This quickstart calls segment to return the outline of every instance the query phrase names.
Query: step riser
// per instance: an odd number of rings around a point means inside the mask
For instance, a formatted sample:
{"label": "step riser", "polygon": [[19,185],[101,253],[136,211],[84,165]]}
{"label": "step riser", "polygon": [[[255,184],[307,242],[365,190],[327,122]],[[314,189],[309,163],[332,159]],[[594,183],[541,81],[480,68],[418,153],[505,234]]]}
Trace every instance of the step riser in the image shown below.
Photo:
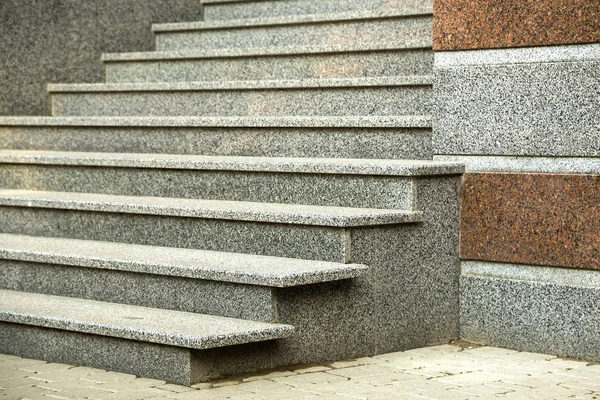
{"label": "step riser", "polygon": [[371,87],[365,88],[339,88],[264,90],[184,91],[170,92],[154,91],[148,92],[107,92],[85,93],[54,93],[52,97],[54,116],[367,116],[426,115],[431,113],[431,86],[416,86]]}
{"label": "step riser", "polygon": [[276,173],[158,169],[35,165],[21,164],[0,164],[0,186],[5,188],[31,190],[115,194],[120,195],[188,198],[316,205],[348,207],[380,208],[413,210],[413,186],[412,179],[407,177],[396,177],[347,175]]}
{"label": "step riser", "polygon": [[0,322],[0,353],[54,362],[87,366],[167,381],[184,385],[190,385],[197,381],[198,369],[193,362],[193,351],[177,347],[161,345],[102,336],[78,333],[32,326]]}
{"label": "step riser", "polygon": [[431,144],[431,128],[387,128],[383,129],[345,128],[115,128],[27,127],[0,127],[0,141],[5,149],[70,151],[81,152],[144,153],[205,155],[277,157],[370,158],[401,159],[431,159],[433,155]]}
{"label": "step riser", "polygon": [[276,322],[276,312],[273,292],[271,288],[230,283],[192,279],[100,269],[37,263],[0,259],[0,289],[30,292],[142,306],[154,308],[168,309],[265,322]]}
{"label": "step riser", "polygon": [[202,59],[123,62],[105,62],[107,83],[142,82],[209,81],[298,79],[373,77],[416,75],[428,75],[432,73],[433,59],[433,52],[429,50],[407,50],[403,51],[362,52],[358,53],[283,56],[222,58]]}
{"label": "step riser", "polygon": [[223,220],[116,213],[0,206],[0,232],[33,236],[59,237],[171,247],[188,248],[317,260],[346,263],[350,262],[347,239],[348,229],[315,226],[274,224]]}
{"label": "step riser", "polygon": [[303,46],[335,45],[344,46],[353,46],[370,43],[381,44],[387,44],[401,48],[407,46],[417,46],[426,48],[432,46],[432,20],[431,16],[420,17],[375,19],[352,21],[341,21],[273,26],[264,26],[248,28],[229,27],[225,29],[210,29],[191,31],[156,32],[156,47],[158,51],[171,51],[189,49],[257,48],[297,46],[300,42]]}
{"label": "step riser", "polygon": [[358,11],[387,10],[395,10],[408,13],[415,12],[432,13],[432,0],[372,0],[368,1],[362,0],[323,0],[319,1],[309,0],[292,0],[288,1],[256,1],[230,2],[215,4],[208,3],[204,5],[204,20],[223,20],[253,18],[263,18],[300,15],[334,13]]}

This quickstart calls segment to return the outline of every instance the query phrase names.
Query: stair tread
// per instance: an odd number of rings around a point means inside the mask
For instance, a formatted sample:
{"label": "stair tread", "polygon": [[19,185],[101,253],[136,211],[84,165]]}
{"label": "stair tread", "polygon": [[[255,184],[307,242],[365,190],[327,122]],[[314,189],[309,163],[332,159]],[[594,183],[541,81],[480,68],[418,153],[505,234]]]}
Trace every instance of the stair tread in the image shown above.
{"label": "stair tread", "polygon": [[177,198],[113,195],[90,193],[58,192],[0,189],[0,206],[31,207],[104,212],[140,214],[200,218],[272,223],[337,227],[351,227],[409,223],[420,222],[423,216],[422,211],[358,208],[251,202]]}
{"label": "stair tread", "polygon": [[377,77],[363,78],[341,78],[286,80],[225,81],[167,82],[117,83],[76,83],[48,84],[48,91],[52,93],[71,92],[126,92],[149,91],[204,91],[237,90],[292,89],[361,87],[400,86],[432,86],[433,78],[429,75],[413,75],[411,76]]}
{"label": "stair tread", "polygon": [[197,21],[187,22],[152,24],[152,31],[156,33],[186,31],[241,28],[263,27],[318,23],[369,20],[387,18],[402,18],[418,16],[432,16],[432,9],[425,12],[422,10],[409,10],[401,11],[394,9],[381,9],[377,10],[357,11],[297,15],[260,18],[248,18],[232,20]]}
{"label": "stair tread", "polygon": [[82,299],[4,290],[0,290],[0,321],[86,333],[195,349],[205,349],[278,339],[291,336],[294,330],[292,326],[258,322],[186,312],[150,308]]}
{"label": "stair tread", "polygon": [[0,233],[0,258],[13,260],[106,269],[237,283],[275,287],[289,287],[344,279],[355,278],[365,272],[368,267],[360,264],[347,264],[319,261],[191,249],[174,248],[87,240],[45,237],[38,237]]}
{"label": "stair tread", "polygon": [[35,150],[0,150],[0,163],[85,166],[123,167],[128,168],[148,168],[204,170],[241,171],[289,173],[343,174],[360,175],[415,176],[458,174],[464,172],[464,165],[457,162],[450,162],[426,160],[314,158],[228,156],[217,156],[141,153],[118,153],[72,152]]}
{"label": "stair tread", "polygon": [[302,55],[321,54],[363,52],[394,50],[423,49],[431,49],[431,44],[424,46],[419,40],[418,42],[402,45],[384,42],[363,44],[359,43],[349,48],[347,44],[341,45],[328,44],[317,46],[284,46],[237,48],[207,49],[196,49],[168,51],[133,52],[117,53],[103,53],[102,60],[108,62],[128,61],[171,60],[179,60],[213,58],[256,57],[264,56],[293,55]]}
{"label": "stair tread", "polygon": [[258,117],[246,116],[229,117],[225,116],[185,116],[173,117],[139,116],[107,117],[97,116],[75,117],[2,116],[0,116],[0,126],[74,126],[97,127],[282,127],[305,127],[324,128],[335,127],[352,128],[356,127],[375,128],[389,128],[410,127],[429,128],[433,125],[431,116],[423,115],[407,116],[271,116]]}

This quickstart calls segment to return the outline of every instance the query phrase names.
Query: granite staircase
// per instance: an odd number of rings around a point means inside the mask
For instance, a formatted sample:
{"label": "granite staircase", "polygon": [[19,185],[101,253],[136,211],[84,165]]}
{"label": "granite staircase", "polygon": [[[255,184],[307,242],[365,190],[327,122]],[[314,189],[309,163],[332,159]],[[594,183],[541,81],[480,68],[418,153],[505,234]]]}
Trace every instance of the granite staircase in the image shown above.
{"label": "granite staircase", "polygon": [[51,84],[53,117],[1,117],[0,123],[0,352],[54,361],[98,367],[185,384],[280,366],[349,358],[446,342],[458,336],[458,186],[462,164],[432,161],[431,138],[431,2],[419,0],[204,0],[206,22],[154,25],[158,51],[149,53],[105,54],[106,84]]}

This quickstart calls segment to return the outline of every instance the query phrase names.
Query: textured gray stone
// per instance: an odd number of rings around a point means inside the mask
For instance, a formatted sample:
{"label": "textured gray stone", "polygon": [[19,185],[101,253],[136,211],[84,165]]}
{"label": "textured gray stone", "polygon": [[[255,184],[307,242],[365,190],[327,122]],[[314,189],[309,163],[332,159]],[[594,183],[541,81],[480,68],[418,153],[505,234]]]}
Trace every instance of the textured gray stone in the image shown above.
{"label": "textured gray stone", "polygon": [[0,141],[6,149],[80,151],[103,152],[189,154],[234,156],[365,158],[408,159],[432,159],[430,120],[426,117],[365,117],[359,118],[345,117],[233,118],[229,117],[215,118],[158,117],[152,118],[139,117],[125,118],[104,117],[70,118],[0,118]]}
{"label": "textured gray stone", "polygon": [[286,46],[293,46],[301,42],[303,46],[326,45],[340,45],[349,44],[353,46],[359,43],[386,43],[400,47],[410,46],[428,48],[432,47],[432,17],[428,15],[407,16],[393,11],[386,11],[337,14],[327,14],[269,18],[248,19],[228,21],[197,22],[153,25],[158,51],[167,51],[204,48],[203,49]]}
{"label": "textured gray stone", "polygon": [[480,156],[458,155],[453,156],[449,155],[434,156],[435,160],[453,162],[461,162],[465,164],[468,171],[520,172],[545,173],[588,174],[600,174],[600,158],[558,157],[531,157],[523,156],[519,157],[501,156]]}
{"label": "textured gray stone", "polygon": [[49,115],[51,111],[46,86],[48,82],[101,82],[104,78],[103,66],[98,57],[101,52],[150,51],[154,49],[155,39],[150,30],[151,22],[172,22],[202,20],[202,6],[198,0],[103,0],[91,2],[87,0],[38,1],[34,0],[3,0],[0,4],[1,25],[0,64],[0,115]]}
{"label": "textured gray stone", "polygon": [[600,288],[573,284],[564,284],[551,281],[547,282],[471,275],[461,277],[461,338],[476,343],[516,349],[522,351],[537,352],[600,362],[600,318]]}
{"label": "textured gray stone", "polygon": [[[266,322],[277,322],[277,313],[273,290],[267,287],[185,278],[141,272],[135,268],[114,268],[115,263],[95,261],[95,267],[77,267],[71,264],[90,264],[96,260],[78,260],[68,265],[60,264],[56,257],[44,256],[23,256],[22,252],[17,257],[12,254],[5,257],[14,259],[25,258],[36,259],[36,262],[0,260],[0,289],[12,290],[78,298],[147,307],[173,310]],[[35,238],[43,242],[45,238]],[[77,251],[73,251],[72,261]]]}
{"label": "textured gray stone", "polygon": [[481,261],[463,261],[461,264],[461,276],[474,276],[515,280],[533,281],[537,281],[542,283],[575,286],[588,286],[597,288],[600,287],[600,272],[593,270],[582,270],[570,268],[544,267],[546,266],[516,264],[500,263]]}
{"label": "textured gray stone", "polygon": [[44,328],[32,326],[0,322],[0,352],[25,357],[61,363],[68,363],[126,373],[188,385],[195,383],[202,374],[194,361],[194,353],[188,349],[171,346],[167,346],[144,342]]}
{"label": "textured gray stone", "polygon": [[433,51],[424,48],[410,49],[403,48],[379,49],[355,49],[349,50],[334,46],[313,48],[309,47],[294,47],[284,48],[276,52],[277,48],[258,49],[254,48],[228,49],[224,50],[104,54],[107,83],[127,82],[156,82],[285,79],[338,78],[419,75],[431,73],[433,62]]}
{"label": "textured gray stone", "polygon": [[327,261],[344,263],[349,262],[349,252],[346,229],[317,226],[262,223],[140,214],[98,212],[10,206],[12,207],[0,207],[0,232],[26,235],[59,237],[183,248],[187,248]]}
{"label": "textured gray stone", "polygon": [[428,76],[411,76],[407,77],[328,79],[311,79],[307,80],[202,82],[93,84],[49,85],[53,103],[53,115],[58,116],[230,116],[330,116],[423,115],[431,112],[431,82]]}
{"label": "textured gray stone", "polygon": [[400,13],[432,13],[432,2],[420,0],[372,0],[368,1],[360,0],[325,0],[316,2],[311,0],[269,1],[206,1],[202,2],[204,6],[204,15],[206,20],[215,20],[236,19],[283,16],[314,14],[339,13],[353,11],[382,10],[394,10]]}
{"label": "textured gray stone", "polygon": [[0,290],[0,321],[99,335],[195,349],[203,349],[284,338],[293,334],[293,326],[273,324],[170,310],[165,310],[72,298],[14,291]]}
{"label": "textured gray stone", "polygon": [[574,50],[570,46],[568,51],[557,50],[562,61],[498,64],[497,56],[492,56],[489,65],[484,57],[470,57],[481,64],[460,65],[463,54],[445,55],[445,59],[456,57],[458,66],[435,67],[435,121],[434,150],[436,154],[557,156],[576,157],[596,157],[600,155],[600,140],[597,133],[600,122],[600,115],[597,111],[600,72],[600,63],[596,53],[585,61],[566,60]]}
{"label": "textured gray stone", "polygon": [[111,153],[64,152],[0,150],[0,161],[11,164],[70,165],[77,166],[96,166],[142,168],[155,168],[193,170],[205,169],[211,170],[268,172],[286,173],[367,175],[371,176],[375,175],[407,177],[430,175],[452,175],[464,172],[464,164],[457,162],[418,160],[353,159],[306,158],[262,157],[223,157],[188,155]]}
{"label": "textured gray stone", "polygon": [[4,259],[112,270],[188,278],[266,286],[281,287],[296,286],[357,277],[366,271],[367,266],[356,264],[343,264],[274,257],[173,248],[148,246],[69,239],[36,237],[17,235],[0,234],[0,258]]}
{"label": "textured gray stone", "polygon": [[219,220],[226,220],[284,224],[310,225],[326,227],[345,227],[411,223],[419,222],[422,217],[422,211],[340,207],[269,203],[259,203],[232,201],[136,196],[123,196],[92,193],[54,192],[2,189],[0,193],[0,205],[11,207],[31,207],[111,213],[124,213]]}

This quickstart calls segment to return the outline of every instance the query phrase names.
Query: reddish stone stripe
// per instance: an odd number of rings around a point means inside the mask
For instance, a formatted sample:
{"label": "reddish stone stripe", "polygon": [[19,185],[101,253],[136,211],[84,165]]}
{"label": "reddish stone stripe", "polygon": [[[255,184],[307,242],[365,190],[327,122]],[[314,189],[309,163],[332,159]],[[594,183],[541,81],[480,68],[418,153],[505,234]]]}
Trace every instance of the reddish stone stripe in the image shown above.
{"label": "reddish stone stripe", "polygon": [[600,270],[600,175],[569,175],[513,173],[473,173],[465,175],[461,197],[461,259],[479,260]]}
{"label": "reddish stone stripe", "polygon": [[535,46],[586,43],[600,43],[600,0],[550,0],[546,1],[534,0],[434,0],[434,50],[460,50]]}

